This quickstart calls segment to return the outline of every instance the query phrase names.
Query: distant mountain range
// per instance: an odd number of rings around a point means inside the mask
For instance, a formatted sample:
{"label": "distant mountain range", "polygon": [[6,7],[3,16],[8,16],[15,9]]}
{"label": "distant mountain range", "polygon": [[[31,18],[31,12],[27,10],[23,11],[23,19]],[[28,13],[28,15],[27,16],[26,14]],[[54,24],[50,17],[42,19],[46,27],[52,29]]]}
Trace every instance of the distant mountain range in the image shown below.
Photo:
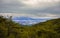
{"label": "distant mountain range", "polygon": [[41,22],[45,22],[43,21],[49,20],[49,18],[45,18],[41,19],[43,18],[38,18],[26,17],[13,17],[12,20],[19,23],[23,25],[28,25],[35,24]]}

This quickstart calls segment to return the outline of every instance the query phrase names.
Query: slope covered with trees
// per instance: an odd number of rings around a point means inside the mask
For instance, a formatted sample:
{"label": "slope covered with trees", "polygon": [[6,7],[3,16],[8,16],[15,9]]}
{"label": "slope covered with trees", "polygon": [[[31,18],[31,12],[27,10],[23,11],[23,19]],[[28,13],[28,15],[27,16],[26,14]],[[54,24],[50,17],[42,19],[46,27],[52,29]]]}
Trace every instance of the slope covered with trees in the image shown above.
{"label": "slope covered with trees", "polygon": [[18,23],[15,23],[15,22],[11,20],[11,16],[10,18],[6,18],[2,16],[0,16],[0,38],[60,38],[60,18],[56,19],[49,20],[45,22],[42,22],[34,25],[28,26],[30,25],[25,25],[25,26]]}

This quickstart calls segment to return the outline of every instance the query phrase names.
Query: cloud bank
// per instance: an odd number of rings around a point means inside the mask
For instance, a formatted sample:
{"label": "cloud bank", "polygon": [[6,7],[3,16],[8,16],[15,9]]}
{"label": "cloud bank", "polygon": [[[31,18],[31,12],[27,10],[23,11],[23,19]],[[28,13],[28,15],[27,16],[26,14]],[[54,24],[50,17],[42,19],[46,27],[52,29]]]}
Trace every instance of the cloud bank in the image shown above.
{"label": "cloud bank", "polygon": [[38,17],[60,17],[60,0],[0,0],[0,15],[5,15],[9,14],[7,15],[18,16],[25,16]]}

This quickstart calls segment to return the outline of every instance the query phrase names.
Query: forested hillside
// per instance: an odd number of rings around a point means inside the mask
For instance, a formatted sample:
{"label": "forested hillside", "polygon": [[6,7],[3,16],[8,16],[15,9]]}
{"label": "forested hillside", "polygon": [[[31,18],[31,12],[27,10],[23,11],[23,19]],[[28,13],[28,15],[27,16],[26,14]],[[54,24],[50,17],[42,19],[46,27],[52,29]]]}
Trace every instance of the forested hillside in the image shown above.
{"label": "forested hillside", "polygon": [[42,22],[34,25],[28,26],[30,25],[25,25],[25,26],[18,23],[15,23],[14,20],[13,22],[11,18],[13,17],[6,18],[2,16],[0,16],[0,38],[60,38],[60,18],[49,20],[45,22]]}

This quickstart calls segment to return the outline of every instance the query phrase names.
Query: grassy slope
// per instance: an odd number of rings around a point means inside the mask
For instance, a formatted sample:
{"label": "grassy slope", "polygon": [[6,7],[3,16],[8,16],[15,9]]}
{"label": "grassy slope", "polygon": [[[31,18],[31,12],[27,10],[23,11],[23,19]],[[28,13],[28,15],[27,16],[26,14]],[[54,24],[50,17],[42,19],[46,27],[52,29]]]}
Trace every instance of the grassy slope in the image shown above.
{"label": "grassy slope", "polygon": [[56,19],[48,20],[48,21],[37,24],[30,26],[25,25],[27,26],[25,26],[19,25],[21,24],[16,23],[11,20],[9,19],[11,18],[7,19],[9,18],[5,18],[1,16],[0,17],[0,38],[60,38],[60,18]]}

